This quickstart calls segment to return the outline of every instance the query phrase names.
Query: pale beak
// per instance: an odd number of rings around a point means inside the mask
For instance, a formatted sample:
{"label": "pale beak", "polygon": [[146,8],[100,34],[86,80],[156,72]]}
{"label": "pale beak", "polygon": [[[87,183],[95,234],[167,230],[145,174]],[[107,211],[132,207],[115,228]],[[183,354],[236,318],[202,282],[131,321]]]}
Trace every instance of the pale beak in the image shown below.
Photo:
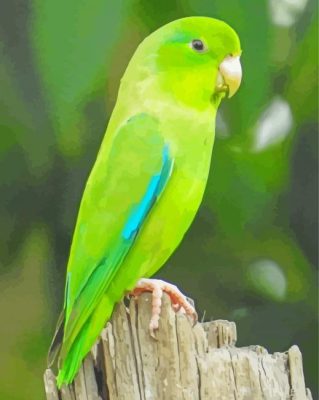
{"label": "pale beak", "polygon": [[240,56],[233,56],[229,55],[222,61],[219,67],[216,84],[216,92],[226,91],[229,98],[233,96],[237,91],[239,89],[242,77],[242,70],[240,60]]}

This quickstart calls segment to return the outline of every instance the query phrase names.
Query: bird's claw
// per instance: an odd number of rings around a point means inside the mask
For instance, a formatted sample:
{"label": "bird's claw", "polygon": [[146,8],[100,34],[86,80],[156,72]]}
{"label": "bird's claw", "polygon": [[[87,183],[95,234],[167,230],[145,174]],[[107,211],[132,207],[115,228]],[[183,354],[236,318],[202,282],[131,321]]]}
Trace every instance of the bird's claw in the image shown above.
{"label": "bird's claw", "polygon": [[157,340],[155,333],[159,326],[159,321],[161,309],[163,292],[167,293],[170,298],[172,303],[172,307],[175,312],[181,312],[191,317],[193,321],[192,327],[197,323],[198,317],[196,312],[193,306],[187,299],[180,291],[176,286],[161,280],[153,279],[147,279],[143,278],[138,281],[136,287],[130,294],[135,298],[142,293],[146,291],[152,293],[152,315],[149,326],[150,335],[153,339]]}

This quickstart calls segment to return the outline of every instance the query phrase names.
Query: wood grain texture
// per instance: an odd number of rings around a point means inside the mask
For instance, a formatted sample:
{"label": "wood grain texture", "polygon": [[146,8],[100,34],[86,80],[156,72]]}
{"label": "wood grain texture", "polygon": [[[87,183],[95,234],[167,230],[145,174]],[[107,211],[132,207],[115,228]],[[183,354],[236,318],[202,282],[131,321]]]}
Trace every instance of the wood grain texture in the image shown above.
{"label": "wood grain texture", "polygon": [[270,354],[262,346],[252,346],[236,349],[237,332],[235,323],[222,320],[202,323],[198,323],[193,327],[188,318],[182,313],[175,314],[171,306],[168,296],[164,295],[159,329],[156,333],[156,341],[150,336],[148,328],[151,310],[151,294],[145,293],[136,300],[131,300],[127,308],[122,301],[116,308],[111,319],[102,332],[99,340],[84,361],[73,384],[58,391],[56,387],[55,376],[51,370],[45,370],[44,378],[47,400],[312,400],[311,393],[305,386],[301,354],[297,346],[292,346],[287,352]]}

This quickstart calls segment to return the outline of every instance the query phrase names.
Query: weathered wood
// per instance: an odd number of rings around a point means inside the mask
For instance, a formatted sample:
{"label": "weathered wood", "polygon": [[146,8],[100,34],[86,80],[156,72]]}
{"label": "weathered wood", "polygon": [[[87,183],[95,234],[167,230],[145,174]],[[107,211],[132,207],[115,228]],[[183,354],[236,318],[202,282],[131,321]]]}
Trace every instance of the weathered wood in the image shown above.
{"label": "weathered wood", "polygon": [[48,400],[229,400],[312,400],[311,393],[305,386],[301,354],[297,346],[293,346],[285,353],[270,354],[262,346],[252,346],[241,348],[235,348],[237,338],[236,325],[232,322],[221,320],[196,324],[194,328],[188,318],[181,312],[175,314],[171,306],[168,296],[164,295],[159,329],[156,333],[156,341],[150,336],[148,328],[151,310],[151,295],[146,293],[135,300],[131,300],[128,309],[122,302],[117,306],[110,321],[101,334],[101,338],[84,361],[73,384],[58,391],[52,370],[46,370],[44,377],[46,395]]}
{"label": "weathered wood", "polygon": [[44,383],[47,400],[59,400],[58,391],[56,387],[56,379],[53,373],[50,369],[47,369],[44,374]]}

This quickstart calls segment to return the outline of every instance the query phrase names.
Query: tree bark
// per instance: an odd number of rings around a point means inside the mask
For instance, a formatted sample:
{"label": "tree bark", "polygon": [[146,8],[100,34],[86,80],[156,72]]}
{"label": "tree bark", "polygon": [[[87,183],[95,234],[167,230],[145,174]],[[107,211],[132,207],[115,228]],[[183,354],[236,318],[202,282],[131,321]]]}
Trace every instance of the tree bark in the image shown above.
{"label": "tree bark", "polygon": [[150,336],[148,328],[151,310],[151,294],[145,293],[136,300],[131,300],[127,309],[122,301],[116,308],[111,319],[102,332],[98,342],[84,361],[72,385],[62,387],[61,391],[57,390],[54,373],[49,369],[45,371],[44,378],[47,400],[232,400],[312,400],[310,390],[305,387],[302,363],[302,356],[297,346],[292,346],[287,352],[270,354],[262,346],[252,346],[241,348],[235,348],[237,336],[235,323],[221,320],[196,324],[193,328],[187,317],[181,313],[175,314],[171,307],[169,298],[164,295],[159,329],[156,333],[156,341]]}

